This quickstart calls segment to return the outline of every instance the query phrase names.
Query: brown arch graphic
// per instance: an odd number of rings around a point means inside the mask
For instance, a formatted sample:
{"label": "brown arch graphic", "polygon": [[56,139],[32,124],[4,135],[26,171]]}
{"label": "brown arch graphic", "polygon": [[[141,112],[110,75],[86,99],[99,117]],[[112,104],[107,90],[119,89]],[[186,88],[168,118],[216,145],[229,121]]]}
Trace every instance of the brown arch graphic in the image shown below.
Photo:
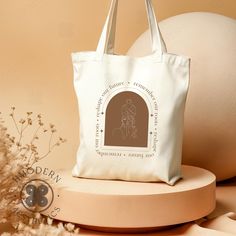
{"label": "brown arch graphic", "polygon": [[139,95],[133,92],[129,91],[125,91],[117,94],[110,100],[107,106],[105,114],[105,135],[104,146],[115,146],[138,147],[148,147],[148,125],[149,113],[147,105],[143,98]]}

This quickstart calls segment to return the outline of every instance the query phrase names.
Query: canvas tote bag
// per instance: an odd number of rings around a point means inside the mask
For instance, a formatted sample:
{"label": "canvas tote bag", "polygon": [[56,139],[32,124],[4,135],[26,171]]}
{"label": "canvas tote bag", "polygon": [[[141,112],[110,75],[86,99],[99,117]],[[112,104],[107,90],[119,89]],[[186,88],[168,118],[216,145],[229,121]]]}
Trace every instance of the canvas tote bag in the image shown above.
{"label": "canvas tote bag", "polygon": [[145,0],[146,4],[152,44],[152,54],[142,57],[135,58],[123,55],[114,55],[113,51],[114,47],[117,7],[118,1],[113,0],[96,51],[72,53],[72,57],[74,73],[74,85],[78,100],[80,116],[80,143],[77,154],[77,162],[72,172],[73,176],[80,177],[102,179],[114,179],[149,182],[162,181],[172,185],[181,177],[182,138],[184,110],[189,81],[189,58],[182,56],[167,53],[156,20],[153,8],[150,0]]}

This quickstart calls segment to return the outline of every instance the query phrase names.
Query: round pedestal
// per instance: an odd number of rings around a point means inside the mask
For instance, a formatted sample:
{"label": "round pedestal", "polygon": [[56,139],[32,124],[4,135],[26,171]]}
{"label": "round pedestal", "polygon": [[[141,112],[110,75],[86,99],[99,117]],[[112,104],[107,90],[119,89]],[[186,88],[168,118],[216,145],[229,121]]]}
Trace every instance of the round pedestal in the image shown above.
{"label": "round pedestal", "polygon": [[182,166],[183,179],[174,186],[170,186],[164,183],[152,183],[130,182],[111,180],[99,180],[76,178],[71,176],[71,171],[60,171],[61,181],[53,187],[54,195],[53,203],[47,211],[43,213],[49,215],[53,213],[53,217],[59,220],[76,223],[83,227],[94,229],[101,231],[126,232],[138,232],[151,230],[163,227],[196,220],[209,214],[215,208],[215,176],[210,172],[200,168],[189,166]]}

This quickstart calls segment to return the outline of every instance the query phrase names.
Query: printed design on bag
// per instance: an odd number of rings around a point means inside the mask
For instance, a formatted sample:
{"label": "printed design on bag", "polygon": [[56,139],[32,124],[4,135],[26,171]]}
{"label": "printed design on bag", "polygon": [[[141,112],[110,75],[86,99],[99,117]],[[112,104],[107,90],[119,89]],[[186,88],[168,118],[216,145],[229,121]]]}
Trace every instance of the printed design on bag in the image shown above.
{"label": "printed design on bag", "polygon": [[123,140],[132,139],[136,139],[137,137],[137,129],[135,124],[136,120],[136,107],[133,103],[132,99],[127,99],[125,104],[121,106],[121,125],[119,128],[113,129],[112,134],[114,136],[120,135],[121,136]]}
{"label": "printed design on bag", "polygon": [[147,147],[148,139],[148,120],[149,114],[147,105],[143,98],[139,95],[134,92],[128,91],[117,93],[113,98],[111,98],[107,106],[105,114],[105,134],[104,145],[109,146]]}
{"label": "printed design on bag", "polygon": [[156,95],[151,88],[145,86],[138,82],[131,82],[128,81],[124,82],[118,82],[107,86],[101,93],[96,106],[96,118],[95,149],[100,157],[135,158],[154,158],[158,157],[158,129],[159,125],[158,118],[159,111],[158,104],[158,100]]}

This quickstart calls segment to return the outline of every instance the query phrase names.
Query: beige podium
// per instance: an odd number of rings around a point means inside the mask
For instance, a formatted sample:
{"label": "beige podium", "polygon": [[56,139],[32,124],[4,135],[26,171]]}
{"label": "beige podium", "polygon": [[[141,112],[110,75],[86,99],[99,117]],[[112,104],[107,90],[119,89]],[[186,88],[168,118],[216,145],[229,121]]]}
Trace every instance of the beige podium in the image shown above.
{"label": "beige podium", "polygon": [[183,178],[174,186],[170,186],[164,183],[151,183],[129,182],[114,180],[100,180],[77,178],[71,176],[71,171],[64,171],[60,172],[61,178],[61,184],[53,186],[54,198],[52,205],[44,214],[48,215],[56,209],[60,209],[54,218],[63,221],[76,223],[81,227],[100,231],[117,232],[145,232],[169,226],[192,221],[204,217],[213,211],[215,207],[215,177],[211,172],[197,167],[189,166],[182,166]]}

